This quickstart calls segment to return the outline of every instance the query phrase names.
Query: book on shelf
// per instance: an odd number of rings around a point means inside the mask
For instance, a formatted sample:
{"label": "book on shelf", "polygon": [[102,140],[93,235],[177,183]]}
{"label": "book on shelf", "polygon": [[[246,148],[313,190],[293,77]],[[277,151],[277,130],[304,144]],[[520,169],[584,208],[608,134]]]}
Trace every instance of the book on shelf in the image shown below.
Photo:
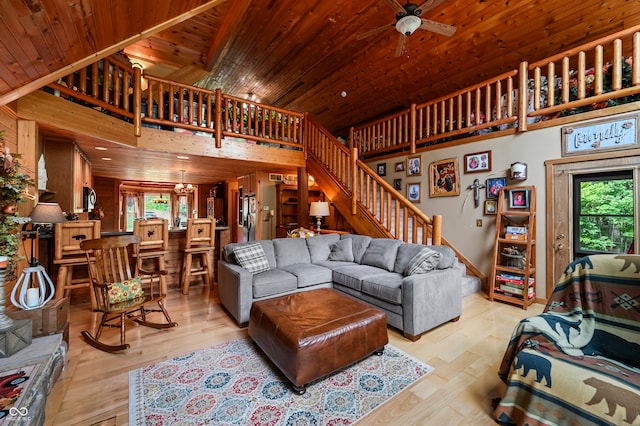
{"label": "book on shelf", "polygon": [[[496,275],[495,280],[497,281],[519,285],[524,285],[524,276],[513,275],[511,274],[502,273]],[[529,285],[535,283],[535,277],[529,277],[528,281]]]}
{"label": "book on shelf", "polygon": [[[516,286],[503,283],[502,282],[499,286],[500,290],[516,294],[521,295],[524,293],[524,287]],[[534,293],[534,288],[531,286],[529,286],[527,291],[530,296]]]}
{"label": "book on shelf", "polygon": [[[511,287],[500,285],[501,286],[496,286],[494,290],[497,292],[501,293],[508,296],[518,296],[522,297],[523,295],[523,289],[518,289]],[[535,297],[535,292],[533,289],[533,287],[529,287],[528,296],[528,298],[532,298]]]}

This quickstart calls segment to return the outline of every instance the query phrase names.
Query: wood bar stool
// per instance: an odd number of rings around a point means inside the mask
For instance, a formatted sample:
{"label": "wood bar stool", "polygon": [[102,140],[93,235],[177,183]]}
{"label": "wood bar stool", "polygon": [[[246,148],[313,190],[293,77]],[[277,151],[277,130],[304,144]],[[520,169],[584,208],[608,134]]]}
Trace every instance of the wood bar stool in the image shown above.
{"label": "wood bar stool", "polygon": [[[213,288],[213,269],[209,259],[213,254],[215,238],[215,230],[216,226],[214,218],[190,218],[187,222],[185,245],[181,277],[181,285],[183,294],[188,294],[190,282],[192,276],[202,275],[205,283],[209,288]],[[193,261],[194,257],[199,260],[199,264],[194,267]]]}
{"label": "wood bar stool", "polygon": [[[54,232],[55,250],[53,263],[59,266],[56,284],[56,289],[54,299],[59,299],[68,296],[69,291],[78,288],[90,288],[90,282],[88,275],[74,278],[74,268],[81,266],[88,274],[88,262],[84,251],[80,248],[80,244],[86,240],[95,239],[100,238],[101,224],[100,220],[79,220],[77,221],[69,221],[62,223],[56,223]],[[90,290],[91,305],[93,310],[97,309],[94,291]]]}
{"label": "wood bar stool", "polygon": [[[156,262],[155,270],[165,270],[165,256],[169,254],[168,247],[169,243],[168,222],[166,219],[156,218],[151,219],[138,219],[134,220],[133,234],[141,237],[138,253],[142,264],[148,262]],[[166,274],[158,275],[160,284],[160,290],[163,294],[167,295],[167,283]]]}

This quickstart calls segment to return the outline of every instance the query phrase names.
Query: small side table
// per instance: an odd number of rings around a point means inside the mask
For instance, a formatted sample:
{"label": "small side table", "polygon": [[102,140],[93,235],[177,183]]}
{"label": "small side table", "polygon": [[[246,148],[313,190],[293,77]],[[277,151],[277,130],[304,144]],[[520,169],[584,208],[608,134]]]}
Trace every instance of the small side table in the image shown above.
{"label": "small side table", "polygon": [[12,356],[2,359],[0,376],[4,376],[8,373],[30,366],[36,366],[30,374],[29,381],[25,382],[22,399],[18,400],[18,405],[14,404],[15,410],[11,410],[4,420],[9,425],[44,425],[46,400],[48,395],[65,367],[67,360],[67,344],[63,341],[61,333],[33,339],[31,344]]}

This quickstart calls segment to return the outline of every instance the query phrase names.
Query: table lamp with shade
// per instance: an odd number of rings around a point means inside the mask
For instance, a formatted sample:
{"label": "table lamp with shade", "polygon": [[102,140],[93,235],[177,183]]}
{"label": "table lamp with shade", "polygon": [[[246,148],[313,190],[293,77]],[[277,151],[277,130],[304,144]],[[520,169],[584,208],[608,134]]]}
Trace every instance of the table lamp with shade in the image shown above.
{"label": "table lamp with shade", "polygon": [[29,231],[24,230],[21,232],[23,241],[29,239],[33,240],[31,244],[31,253],[28,267],[24,268],[13,289],[11,296],[12,303],[17,307],[27,310],[35,309],[41,307],[54,297],[55,287],[43,266],[39,265],[34,253],[35,242],[38,236],[39,230],[42,225],[65,222],[66,220],[62,211],[58,203],[38,203],[29,215],[33,228]]}
{"label": "table lamp with shade", "polygon": [[317,218],[316,227],[316,231],[319,235],[321,228],[321,221],[322,217],[326,217],[330,215],[329,203],[327,202],[317,201],[319,202],[311,202],[309,215]]}

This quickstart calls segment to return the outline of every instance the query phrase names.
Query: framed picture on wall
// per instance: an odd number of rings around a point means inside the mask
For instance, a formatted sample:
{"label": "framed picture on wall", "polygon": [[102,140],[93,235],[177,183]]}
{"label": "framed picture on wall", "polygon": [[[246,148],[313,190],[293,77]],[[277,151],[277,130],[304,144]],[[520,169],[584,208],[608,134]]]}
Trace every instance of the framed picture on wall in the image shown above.
{"label": "framed picture on wall", "polygon": [[459,181],[458,158],[450,158],[431,163],[429,167],[429,177],[430,197],[455,196],[459,195],[460,191],[459,186]]}
{"label": "framed picture on wall", "polygon": [[412,202],[417,203],[421,202],[421,185],[418,181],[413,183],[408,183],[407,186],[407,199]]}
{"label": "framed picture on wall", "polygon": [[510,190],[509,193],[509,207],[513,209],[521,208],[525,209],[529,207],[529,190]]}
{"label": "framed picture on wall", "polygon": [[377,174],[380,176],[385,176],[386,174],[386,163],[379,163],[377,166]]}
{"label": "framed picture on wall", "polygon": [[397,172],[401,172],[405,170],[404,163],[405,162],[399,162],[395,163],[395,171]]}
{"label": "framed picture on wall", "polygon": [[486,199],[497,199],[501,188],[506,186],[506,177],[501,177],[497,178],[493,178],[487,179],[486,184]]}
{"label": "framed picture on wall", "polygon": [[495,199],[489,199],[484,201],[484,214],[487,215],[496,215],[497,213],[497,200]]}
{"label": "framed picture on wall", "polygon": [[400,191],[402,188],[402,179],[400,178],[398,178],[393,180],[393,185],[394,189]]}
{"label": "framed picture on wall", "polygon": [[420,155],[415,157],[409,157],[407,160],[407,171],[406,169],[407,176],[420,176],[421,174],[421,159]]}
{"label": "framed picture on wall", "polygon": [[488,172],[491,171],[491,151],[485,151],[467,154],[464,157],[464,173]]}

